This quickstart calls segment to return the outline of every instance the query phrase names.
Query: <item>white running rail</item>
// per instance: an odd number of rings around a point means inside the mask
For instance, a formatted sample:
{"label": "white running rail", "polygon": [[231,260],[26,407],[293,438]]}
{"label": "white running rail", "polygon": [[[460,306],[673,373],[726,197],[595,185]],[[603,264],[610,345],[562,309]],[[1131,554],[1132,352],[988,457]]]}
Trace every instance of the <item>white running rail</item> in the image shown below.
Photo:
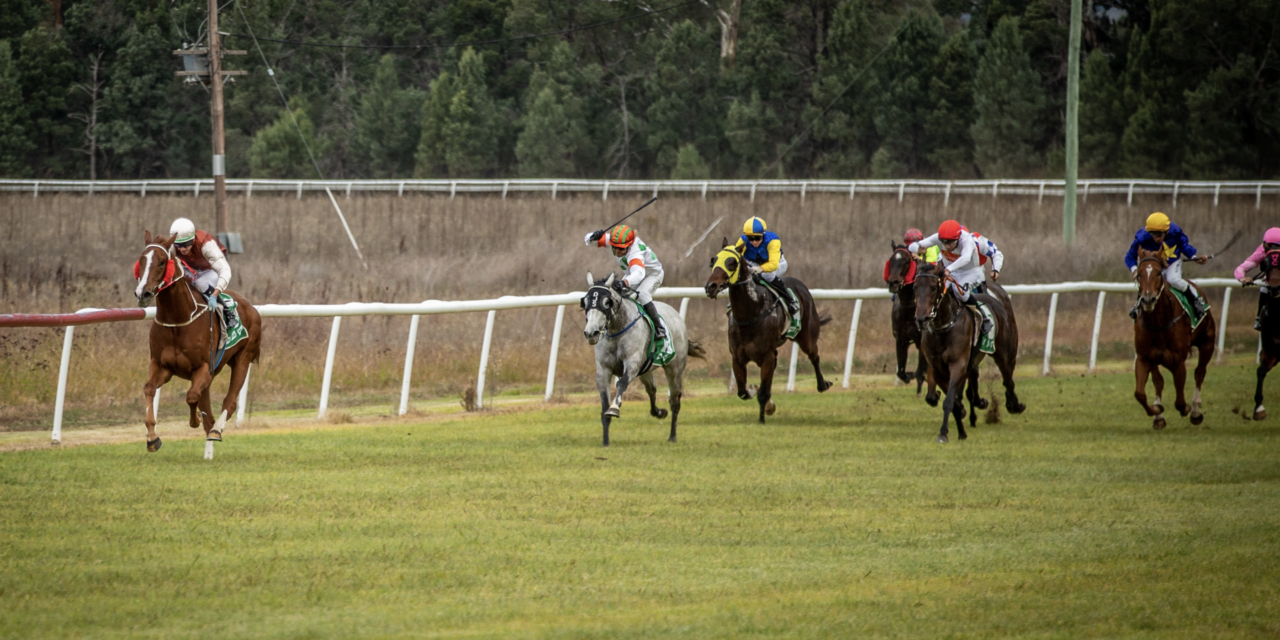
{"label": "white running rail", "polygon": [[[477,406],[483,406],[485,375],[488,364],[489,346],[498,311],[542,307],[557,307],[555,334],[551,341],[545,398],[553,396],[560,334],[565,307],[576,306],[584,292],[574,292],[560,295],[525,296],[505,296],[490,300],[450,301],[429,300],[421,303],[351,303],[335,305],[267,304],[256,307],[262,317],[312,317],[333,319],[320,395],[319,417],[326,414],[341,317],[373,315],[408,315],[414,317],[410,326],[398,413],[405,414],[409,406],[414,348],[417,338],[418,318],[423,315],[487,312],[476,392]],[[1054,324],[1059,294],[1098,292],[1088,369],[1095,368],[1098,338],[1103,318],[1103,304],[1107,292],[1128,293],[1136,291],[1135,283],[1093,282],[1067,282],[1055,284],[1009,285],[1003,287],[1012,295],[1050,294],[1054,299],[1049,308],[1042,375],[1050,374]],[[843,388],[849,388],[858,324],[864,300],[887,299],[891,296],[885,288],[863,289],[815,289],[811,291],[815,300],[854,301],[844,363]],[[60,442],[64,403],[75,326],[67,326],[63,344],[56,399],[52,439],[55,444]],[[1232,288],[1241,286],[1237,280],[1225,278],[1195,279],[1203,287],[1223,287],[1222,320],[1217,336],[1218,357],[1220,362],[1226,333],[1225,310],[1229,304]],[[689,300],[705,297],[703,289],[696,287],[669,287],[656,290],[654,297],[682,299],[680,310],[683,317]],[[793,348],[786,389],[794,390],[797,356]],[[237,422],[244,420],[248,386],[248,379],[240,394]],[[154,318],[155,308],[147,308],[145,318]]]}

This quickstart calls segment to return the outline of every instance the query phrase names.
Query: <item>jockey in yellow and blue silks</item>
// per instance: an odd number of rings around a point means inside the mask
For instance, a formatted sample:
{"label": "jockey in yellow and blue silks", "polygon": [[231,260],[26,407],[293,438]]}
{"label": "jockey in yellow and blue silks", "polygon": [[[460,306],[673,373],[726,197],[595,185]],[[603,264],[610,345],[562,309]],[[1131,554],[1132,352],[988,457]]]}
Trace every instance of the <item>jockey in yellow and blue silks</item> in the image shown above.
{"label": "jockey in yellow and blue silks", "polygon": [[[1170,286],[1187,295],[1193,302],[1197,315],[1201,317],[1210,309],[1207,301],[1181,275],[1183,259],[1192,260],[1200,264],[1205,264],[1209,258],[1197,255],[1197,251],[1190,243],[1185,233],[1164,214],[1159,211],[1148,216],[1144,227],[1135,233],[1135,238],[1125,257],[1125,262],[1132,273],[1136,274],[1139,248],[1149,251],[1161,251],[1167,261],[1168,265],[1164,273],[1165,280]],[[1137,320],[1137,301],[1129,314],[1131,318]]]}
{"label": "jockey in yellow and blue silks", "polygon": [[793,315],[800,312],[800,302],[793,292],[778,280],[786,271],[788,266],[781,247],[781,238],[775,233],[768,230],[764,220],[753,216],[744,223],[743,234],[734,246],[742,253],[744,261],[759,266],[761,279],[772,285],[776,290],[787,293],[784,296]]}

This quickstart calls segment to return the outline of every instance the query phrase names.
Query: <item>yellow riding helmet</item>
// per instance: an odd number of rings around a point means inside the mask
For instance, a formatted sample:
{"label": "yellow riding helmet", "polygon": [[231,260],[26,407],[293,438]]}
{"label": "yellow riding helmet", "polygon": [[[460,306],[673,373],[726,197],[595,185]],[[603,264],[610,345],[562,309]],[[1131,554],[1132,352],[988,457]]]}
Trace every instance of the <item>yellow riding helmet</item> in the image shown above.
{"label": "yellow riding helmet", "polygon": [[767,230],[767,226],[764,220],[758,217],[752,217],[745,222],[743,228],[743,235],[754,236],[763,235]]}
{"label": "yellow riding helmet", "polygon": [[1150,232],[1157,231],[1167,232],[1171,224],[1169,217],[1160,211],[1150,214],[1146,220],[1145,229]]}

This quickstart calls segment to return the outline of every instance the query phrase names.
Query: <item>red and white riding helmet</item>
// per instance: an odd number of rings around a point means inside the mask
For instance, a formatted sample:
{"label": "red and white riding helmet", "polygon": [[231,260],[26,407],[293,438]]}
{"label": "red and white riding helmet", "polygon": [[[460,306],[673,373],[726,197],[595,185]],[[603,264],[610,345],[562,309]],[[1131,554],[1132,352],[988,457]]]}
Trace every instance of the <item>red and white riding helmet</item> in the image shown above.
{"label": "red and white riding helmet", "polygon": [[940,226],[938,232],[939,239],[944,240],[959,240],[963,227],[956,220],[945,220]]}

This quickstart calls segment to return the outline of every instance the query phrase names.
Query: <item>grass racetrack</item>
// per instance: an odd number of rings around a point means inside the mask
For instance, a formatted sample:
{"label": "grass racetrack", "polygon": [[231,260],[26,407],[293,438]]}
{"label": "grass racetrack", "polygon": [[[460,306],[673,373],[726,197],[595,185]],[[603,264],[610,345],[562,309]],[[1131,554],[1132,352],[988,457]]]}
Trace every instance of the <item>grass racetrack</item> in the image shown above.
{"label": "grass racetrack", "polygon": [[140,420],[129,443],[0,453],[0,638],[631,637],[1275,637],[1280,634],[1280,420],[1248,422],[1231,409],[1252,410],[1252,356],[1209,371],[1203,429],[1172,413],[1168,430],[1155,432],[1132,398],[1132,373],[1018,379],[1027,413],[973,429],[967,442],[933,443],[942,414],[884,376],[858,378],[859,389],[816,395],[810,378],[797,381],[802,394],[777,393],[779,411],[765,427],[755,423],[756,405],[716,392],[685,399],[679,444],[665,443],[667,422],[648,418],[644,400],[625,403],[608,449],[599,447],[599,405],[583,402],[545,408],[301,428],[275,433],[229,432],[212,463],[202,460],[203,441],[168,439],[160,453],[145,453]]}

